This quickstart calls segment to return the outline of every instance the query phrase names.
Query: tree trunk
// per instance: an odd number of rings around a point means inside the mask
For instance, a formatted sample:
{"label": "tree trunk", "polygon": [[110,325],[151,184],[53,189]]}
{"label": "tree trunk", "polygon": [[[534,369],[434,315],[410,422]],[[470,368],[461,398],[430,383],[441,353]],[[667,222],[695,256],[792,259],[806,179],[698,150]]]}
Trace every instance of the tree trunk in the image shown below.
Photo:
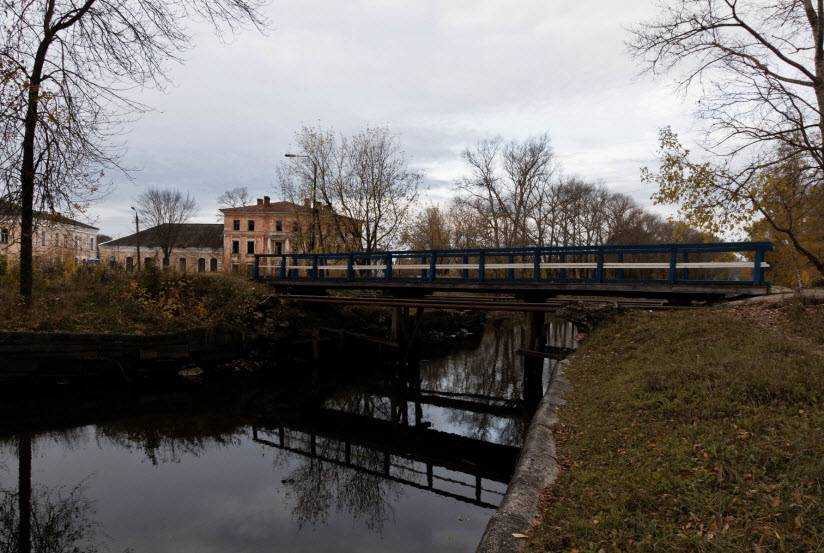
{"label": "tree trunk", "polygon": [[47,51],[49,46],[49,39],[45,38],[40,44],[36,53],[29,84],[27,103],[27,109],[24,121],[24,137],[22,147],[21,182],[21,219],[19,291],[21,296],[27,304],[31,302],[33,285],[33,231],[34,221],[33,210],[35,179],[34,147],[38,115],[39,94],[43,68]]}

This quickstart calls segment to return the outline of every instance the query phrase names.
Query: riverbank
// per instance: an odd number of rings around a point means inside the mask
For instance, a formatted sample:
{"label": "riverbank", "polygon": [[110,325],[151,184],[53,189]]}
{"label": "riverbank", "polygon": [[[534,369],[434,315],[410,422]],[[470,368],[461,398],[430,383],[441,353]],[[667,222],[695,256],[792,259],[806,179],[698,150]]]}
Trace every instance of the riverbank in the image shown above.
{"label": "riverbank", "polygon": [[598,326],[564,370],[572,386],[555,429],[561,473],[545,494],[542,518],[527,540],[526,551],[601,551],[626,550],[687,551],[705,550],[726,551],[818,550],[824,541],[824,330],[824,307],[789,303],[778,306],[744,306],[658,312],[628,312]]}
{"label": "riverbank", "polygon": [[51,269],[38,272],[32,305],[25,307],[18,296],[16,275],[7,274],[0,277],[0,331],[37,332],[109,333],[142,335],[168,333],[221,326],[238,330],[253,321],[259,303],[266,295],[265,288],[242,278],[220,274],[182,274],[172,271],[146,270],[137,275],[100,267],[80,267],[70,271]]}

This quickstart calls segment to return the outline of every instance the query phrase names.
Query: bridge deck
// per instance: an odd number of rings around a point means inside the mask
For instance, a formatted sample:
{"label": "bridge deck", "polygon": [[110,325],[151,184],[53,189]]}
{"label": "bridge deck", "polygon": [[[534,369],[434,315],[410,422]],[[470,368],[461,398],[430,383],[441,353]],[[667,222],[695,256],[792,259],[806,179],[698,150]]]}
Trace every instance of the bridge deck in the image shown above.
{"label": "bridge deck", "polygon": [[328,290],[374,290],[401,297],[418,297],[438,292],[455,292],[514,295],[520,298],[546,298],[559,295],[638,297],[645,298],[728,298],[769,294],[769,286],[764,277],[766,267],[765,254],[773,247],[767,242],[735,242],[733,243],[521,248],[297,254],[256,254],[253,277],[287,292],[310,294]]}

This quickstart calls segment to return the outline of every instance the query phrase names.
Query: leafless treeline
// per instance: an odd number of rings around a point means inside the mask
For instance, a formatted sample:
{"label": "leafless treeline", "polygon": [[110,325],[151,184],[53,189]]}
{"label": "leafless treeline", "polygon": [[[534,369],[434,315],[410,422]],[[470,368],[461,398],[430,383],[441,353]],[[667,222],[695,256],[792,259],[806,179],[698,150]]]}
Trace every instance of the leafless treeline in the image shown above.
{"label": "leafless treeline", "polygon": [[[329,218],[326,224],[314,222],[301,230],[309,235],[295,241],[308,251],[331,251],[337,245],[358,246],[366,252],[401,246],[417,249],[483,247],[512,247],[532,245],[591,245],[607,243],[642,243],[697,239],[695,234],[646,211],[627,195],[611,192],[604,185],[562,175],[547,134],[535,136],[520,142],[497,139],[482,140],[462,153],[469,173],[455,183],[457,195],[447,208],[431,206],[420,210],[416,202],[422,175],[410,167],[396,136],[384,128],[369,128],[350,137],[322,129],[306,127],[296,134],[297,151],[277,169],[282,196],[305,209],[314,204],[314,213],[343,215]],[[353,220],[361,221],[359,225],[348,224]]]}
{"label": "leafless treeline", "polygon": [[[313,222],[308,227],[309,238],[305,241],[308,250],[329,250],[336,244],[359,244],[364,251],[373,251],[395,242],[402,226],[409,218],[418,195],[418,188],[422,175],[410,168],[397,136],[385,128],[368,128],[351,136],[339,135],[330,130],[306,127],[295,135],[299,154],[294,154],[278,168],[277,176],[284,197],[296,204],[301,205],[308,201],[314,212]],[[328,217],[326,222],[315,220],[332,211],[341,217]],[[350,224],[352,220],[359,221],[359,225]]]}
{"label": "leafless treeline", "polygon": [[540,135],[521,142],[505,142],[501,139],[483,140],[474,147],[464,151],[463,158],[470,170],[469,175],[456,182],[458,194],[446,210],[435,206],[424,209],[411,220],[401,236],[403,244],[414,249],[485,247],[513,247],[533,245],[567,246],[612,243],[644,243],[672,241],[678,239],[696,239],[695,233],[668,222],[642,208],[630,196],[609,191],[604,185],[562,175],[547,135]]}

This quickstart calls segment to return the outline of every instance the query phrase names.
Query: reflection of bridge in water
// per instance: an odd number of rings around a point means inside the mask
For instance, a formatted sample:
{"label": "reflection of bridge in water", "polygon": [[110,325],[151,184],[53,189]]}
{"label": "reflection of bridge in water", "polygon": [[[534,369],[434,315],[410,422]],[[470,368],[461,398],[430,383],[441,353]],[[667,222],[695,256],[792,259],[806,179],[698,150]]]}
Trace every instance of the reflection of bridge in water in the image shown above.
{"label": "reflection of bridge in water", "polygon": [[[431,429],[426,422],[412,426],[329,409],[325,409],[307,416],[288,421],[262,422],[253,427],[253,438],[256,442],[318,460],[461,501],[488,508],[497,508],[517,462],[519,447],[488,442]],[[501,484],[497,489],[486,487],[486,481]]]}
{"label": "reflection of bridge in water", "polygon": [[[489,325],[477,350],[423,363],[415,362],[396,371],[372,373],[364,382],[342,395],[327,397],[321,406],[258,418],[253,427],[253,438],[255,442],[334,466],[486,508],[496,508],[503,497],[519,456],[519,446],[534,408],[518,383],[526,377],[519,365],[519,348],[526,340],[524,327],[506,320]],[[556,363],[576,347],[574,326],[566,322],[553,322],[546,327],[549,355],[547,376],[551,379]],[[445,418],[449,420],[448,431],[438,428]],[[454,432],[467,432],[472,436],[460,435]]]}

